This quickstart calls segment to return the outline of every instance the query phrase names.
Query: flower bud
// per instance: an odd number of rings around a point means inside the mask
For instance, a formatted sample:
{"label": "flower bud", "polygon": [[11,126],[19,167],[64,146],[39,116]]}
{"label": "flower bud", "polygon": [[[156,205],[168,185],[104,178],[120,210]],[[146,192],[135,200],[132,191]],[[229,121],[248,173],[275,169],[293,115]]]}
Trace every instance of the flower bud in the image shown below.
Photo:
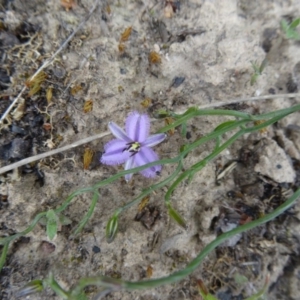
{"label": "flower bud", "polygon": [[40,292],[42,291],[44,287],[43,286],[43,281],[41,280],[34,280],[30,282],[16,293],[16,297],[24,297],[33,293]]}
{"label": "flower bud", "polygon": [[110,218],[107,224],[106,231],[106,239],[108,243],[111,243],[114,239],[117,233],[118,227],[118,215],[114,215],[114,216]]}

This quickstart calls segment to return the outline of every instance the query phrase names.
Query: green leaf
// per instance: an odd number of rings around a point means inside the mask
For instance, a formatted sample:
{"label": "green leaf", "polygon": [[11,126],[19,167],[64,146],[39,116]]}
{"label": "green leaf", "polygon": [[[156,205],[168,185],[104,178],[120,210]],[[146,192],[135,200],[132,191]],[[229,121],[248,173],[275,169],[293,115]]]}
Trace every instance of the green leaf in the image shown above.
{"label": "green leaf", "polygon": [[287,39],[289,39],[300,40],[300,35],[296,30],[296,26],[297,28],[300,23],[300,18],[297,19],[296,19],[290,24],[288,24],[286,20],[282,20],[281,23],[282,30],[283,30],[285,34]]}
{"label": "green leaf", "polygon": [[187,229],[187,226],[185,221],[175,209],[173,208],[172,207],[169,203],[167,203],[168,211],[169,214],[172,219],[176,221],[179,225],[185,229]]}
{"label": "green leaf", "polygon": [[51,241],[55,236],[57,232],[58,226],[57,222],[58,220],[58,219],[53,209],[52,209],[48,211],[46,215],[47,219],[46,229],[47,235]]}
{"label": "green leaf", "polygon": [[[220,124],[214,129],[214,133],[215,132],[219,130],[221,130],[229,126],[233,125],[236,121],[234,120],[229,120],[231,121],[227,121]],[[219,135],[216,139],[216,144],[214,150],[218,149],[220,144],[221,138],[220,140],[220,136]]]}
{"label": "green leaf", "polygon": [[155,111],[154,117],[157,118],[165,118],[169,116],[169,114],[165,109],[162,109],[158,110],[156,113]]}
{"label": "green leaf", "polygon": [[180,117],[188,115],[191,113],[199,111],[198,110],[198,108],[196,107],[192,107],[188,108],[186,112],[181,115],[180,116]]}
{"label": "green leaf", "polygon": [[235,279],[236,284],[241,285],[242,285],[247,282],[248,282],[248,278],[243,275],[242,275],[238,273],[237,272],[234,276],[234,281]]}
{"label": "green leaf", "polygon": [[47,224],[47,218],[48,217],[44,216],[40,218],[39,222],[41,225],[46,226]]}
{"label": "green leaf", "polygon": [[262,62],[259,68],[259,71],[260,75],[261,75],[267,64],[267,59],[265,58]]}
{"label": "green leaf", "polygon": [[201,292],[200,291],[201,297],[202,295],[203,300],[219,300],[211,294],[209,293],[210,294],[205,294]]}
{"label": "green leaf", "polygon": [[70,299],[69,294],[69,293],[62,288],[54,278],[52,273],[50,273],[48,278],[45,280],[44,280],[49,286],[57,295],[63,299]]}
{"label": "green leaf", "polygon": [[118,227],[118,215],[114,215],[114,216],[110,218],[106,227],[106,237],[107,243],[111,243],[114,239],[117,233]]}
{"label": "green leaf", "polygon": [[42,280],[33,280],[26,285],[17,292],[16,295],[19,299],[19,297],[24,297],[37,292],[41,292],[44,289],[43,282]]}
{"label": "green leaf", "polygon": [[[182,145],[181,147],[180,145],[180,149],[179,152],[181,153],[187,149],[188,145]],[[183,157],[185,158],[189,155],[187,154]]]}
{"label": "green leaf", "polygon": [[258,76],[257,74],[253,74],[251,77],[250,84],[252,87],[254,85],[257,80]]}
{"label": "green leaf", "polygon": [[62,225],[68,225],[72,223],[72,220],[62,214],[59,214],[58,219],[59,217],[59,223]]}
{"label": "green leaf", "polygon": [[290,23],[289,28],[294,29],[298,26],[300,25],[300,18],[293,20],[291,24]]}
{"label": "green leaf", "polygon": [[89,299],[85,294],[83,291],[81,294],[77,295],[76,300],[88,300]]}
{"label": "green leaf", "polygon": [[282,20],[281,23],[282,30],[287,34],[288,30],[289,30],[289,26],[287,22],[285,21],[287,20]]}
{"label": "green leaf", "polygon": [[185,121],[183,124],[182,122],[181,129],[181,133],[182,137],[184,137],[185,139],[187,131],[187,125]]}
{"label": "green leaf", "polygon": [[300,37],[299,33],[292,29],[289,29],[286,36],[288,39],[299,40],[300,38]]}
{"label": "green leaf", "polygon": [[214,130],[215,133],[217,131],[223,129],[234,124],[236,121],[234,120],[229,120],[231,121],[226,121],[218,125]]}

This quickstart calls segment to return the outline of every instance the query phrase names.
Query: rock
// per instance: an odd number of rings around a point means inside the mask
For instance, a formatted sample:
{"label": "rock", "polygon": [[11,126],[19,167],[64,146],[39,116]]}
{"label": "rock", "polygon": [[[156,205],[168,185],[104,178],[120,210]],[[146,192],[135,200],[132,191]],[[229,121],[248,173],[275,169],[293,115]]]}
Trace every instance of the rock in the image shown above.
{"label": "rock", "polygon": [[288,157],[283,149],[273,140],[269,139],[265,139],[262,144],[262,145],[258,150],[259,162],[255,165],[254,170],[261,174],[269,177],[275,181],[279,183],[285,182],[288,183],[294,182],[296,175],[291,163]]}

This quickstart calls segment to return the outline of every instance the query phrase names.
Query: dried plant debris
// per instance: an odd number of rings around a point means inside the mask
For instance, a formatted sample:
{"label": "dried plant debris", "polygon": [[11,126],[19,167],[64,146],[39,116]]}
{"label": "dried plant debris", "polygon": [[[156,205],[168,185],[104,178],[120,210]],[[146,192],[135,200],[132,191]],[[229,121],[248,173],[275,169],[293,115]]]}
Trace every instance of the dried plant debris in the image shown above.
{"label": "dried plant debris", "polygon": [[6,90],[9,87],[11,82],[10,77],[10,73],[8,69],[0,68],[0,91]]}
{"label": "dried plant debris", "polygon": [[13,110],[11,114],[14,120],[19,121],[23,116],[25,112],[26,107],[25,104],[25,100],[24,98],[20,98],[18,102],[17,107]]}
{"label": "dried plant debris", "polygon": [[128,40],[131,34],[132,30],[132,26],[131,26],[127,28],[126,28],[121,35],[120,42],[120,43],[125,42]]}
{"label": "dried plant debris", "polygon": [[85,170],[89,169],[91,163],[93,159],[94,153],[95,152],[91,149],[87,147],[84,152],[83,159],[83,165]]}
{"label": "dried plant debris", "polygon": [[85,114],[86,113],[91,112],[93,108],[93,102],[92,100],[88,100],[86,101],[85,101],[83,110]]}
{"label": "dried plant debris", "polygon": [[44,82],[47,77],[47,74],[44,72],[42,71],[38,74],[32,79],[27,80],[25,84],[30,90],[28,94],[30,96],[32,96],[39,92],[41,88],[42,83]]}
{"label": "dried plant debris", "polygon": [[[140,222],[149,230],[153,227],[156,222],[160,217],[160,211],[158,207],[151,205],[147,205],[142,207],[135,217],[135,221],[139,221]],[[143,205],[145,204],[142,201]]]}
{"label": "dried plant debris", "polygon": [[71,9],[75,8],[76,4],[75,0],[61,0],[61,5],[67,10],[65,11],[69,11]]}
{"label": "dried plant debris", "polygon": [[151,51],[149,54],[149,55],[148,59],[150,64],[160,64],[162,62],[161,57],[161,55],[155,51]]}
{"label": "dried plant debris", "polygon": [[13,162],[24,158],[27,157],[31,150],[32,146],[32,141],[31,139],[25,140],[22,138],[15,138],[10,142],[6,144],[0,146],[0,159],[7,161]]}

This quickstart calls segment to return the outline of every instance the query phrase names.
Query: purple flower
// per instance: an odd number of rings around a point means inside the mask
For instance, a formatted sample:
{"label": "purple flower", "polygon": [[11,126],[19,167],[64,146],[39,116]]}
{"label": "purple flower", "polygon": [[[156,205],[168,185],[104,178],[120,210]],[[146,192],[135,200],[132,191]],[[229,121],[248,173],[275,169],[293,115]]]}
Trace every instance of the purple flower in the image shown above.
{"label": "purple flower", "polygon": [[[156,134],[149,136],[150,124],[149,118],[147,114],[139,114],[137,111],[130,113],[126,120],[126,132],[116,124],[113,122],[109,122],[109,129],[116,138],[107,143],[104,148],[105,152],[101,158],[101,163],[109,165],[125,164],[125,170],[128,170],[137,167],[159,160],[158,155],[150,148],[162,142],[165,138],[167,134]],[[152,178],[159,174],[161,170],[161,165],[157,165],[147,168],[140,172],[143,176]],[[131,180],[132,174],[128,174],[124,176],[127,181]]]}

